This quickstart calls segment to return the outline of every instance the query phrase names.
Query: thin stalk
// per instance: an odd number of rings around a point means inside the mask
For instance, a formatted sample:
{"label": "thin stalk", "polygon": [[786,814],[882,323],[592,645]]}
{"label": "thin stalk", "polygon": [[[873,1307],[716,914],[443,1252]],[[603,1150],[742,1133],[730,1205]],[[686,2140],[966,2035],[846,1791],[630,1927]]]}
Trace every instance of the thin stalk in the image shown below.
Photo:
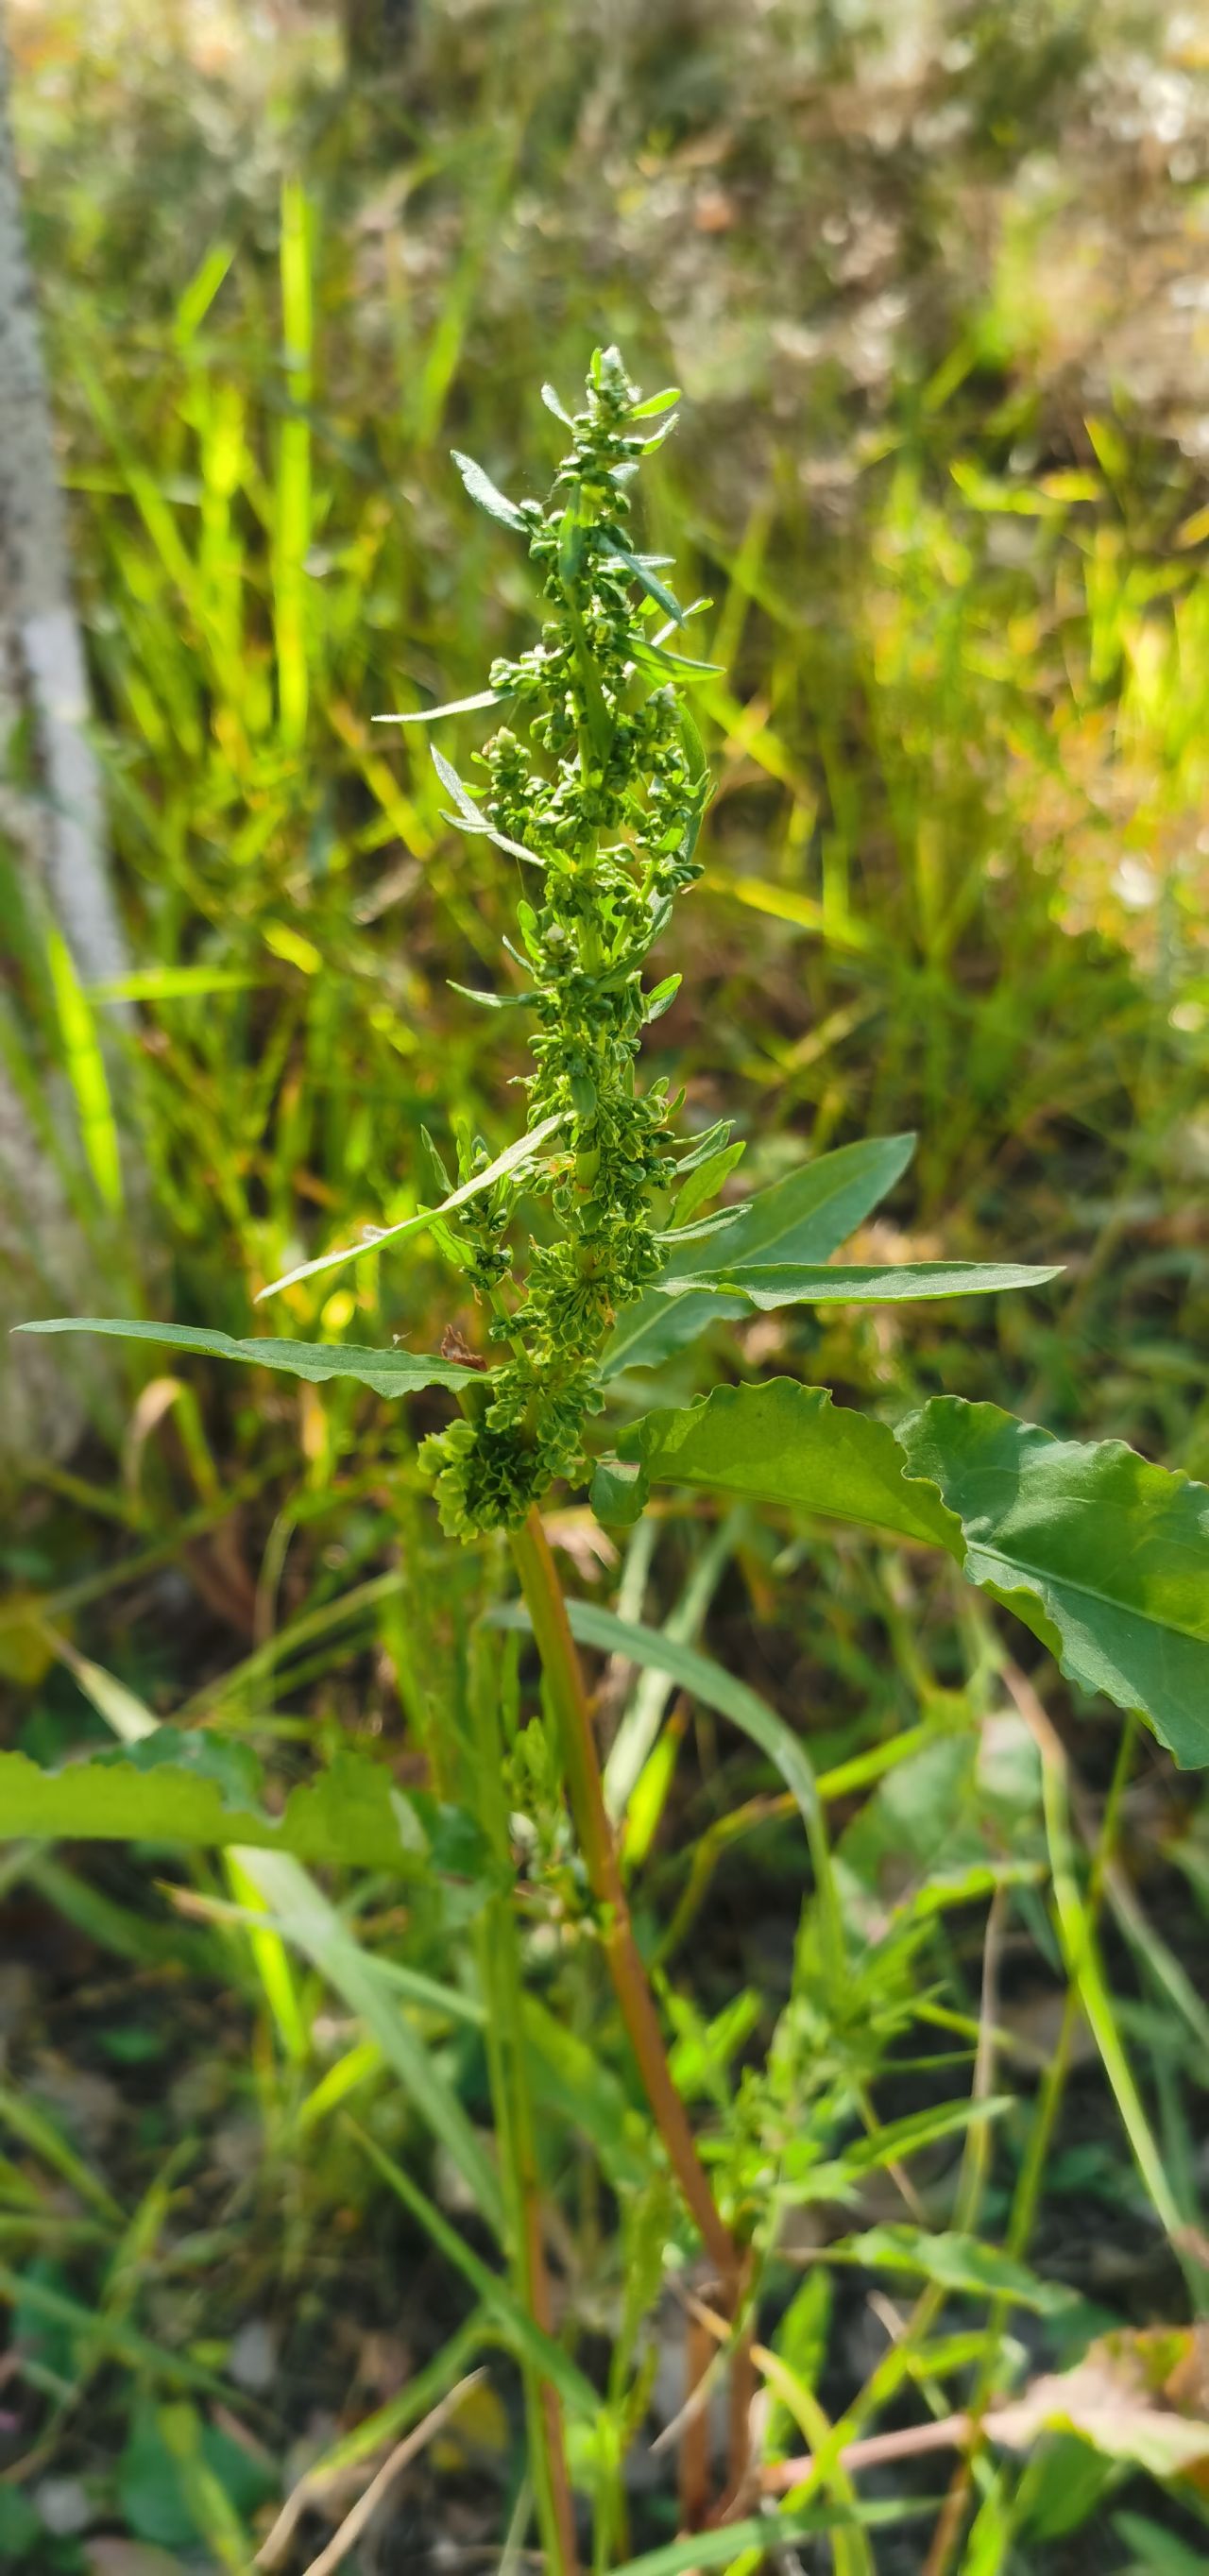
{"label": "thin stalk", "polygon": [[[478,1950],[487,2013],[485,2040],[498,2139],[513,2285],[528,2314],[547,2335],[554,2332],[553,2304],[541,2228],[539,2179],[523,2042],[521,1969],[510,1894],[501,1888],[492,1894],[478,1922]],[[559,2391],[527,2361],[522,2370],[534,2502],[549,2576],[577,2576],[577,2550],[573,2499],[567,2462]],[[471,1684],[476,1750],[481,1766],[478,1807],[497,1855],[508,1856],[508,1829],[502,1782],[502,1749],[494,1689],[483,1658]]]}
{"label": "thin stalk", "polygon": [[731,2301],[737,2300],[743,2272],[742,2255],[720,2215],[696,2147],[686,2110],[671,2076],[655,2006],[634,1934],[604,1796],[589,1702],[557,1572],[538,1512],[533,1508],[524,1524],[512,1533],[512,1549],[560,1733],[571,1806],[592,1893],[600,1912],[602,1940],[617,1999],[655,2121],[685,2201]]}

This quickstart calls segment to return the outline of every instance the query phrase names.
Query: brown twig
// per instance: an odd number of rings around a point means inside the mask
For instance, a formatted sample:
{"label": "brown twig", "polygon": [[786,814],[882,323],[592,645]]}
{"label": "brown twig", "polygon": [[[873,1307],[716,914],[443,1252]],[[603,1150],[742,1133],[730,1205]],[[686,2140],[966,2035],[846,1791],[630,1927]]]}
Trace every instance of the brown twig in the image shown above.
{"label": "brown twig", "polygon": [[[838,2453],[834,2466],[849,2473],[968,2443],[974,2428],[971,2417],[964,2413],[893,2432],[871,2436],[850,2444]],[[767,2465],[761,2475],[764,2494],[788,2493],[810,2476],[816,2465],[813,2455],[805,2455]]]}
{"label": "brown twig", "polygon": [[[396,2445],[321,2553],[309,2564],[304,2576],[334,2576],[398,2473],[414,2458],[465,2397],[486,2375],[478,2368],[460,2380],[432,2410]],[[253,2564],[265,2570],[276,2565],[303,2512],[323,2494],[323,2481],[308,2471],[292,2492]]]}

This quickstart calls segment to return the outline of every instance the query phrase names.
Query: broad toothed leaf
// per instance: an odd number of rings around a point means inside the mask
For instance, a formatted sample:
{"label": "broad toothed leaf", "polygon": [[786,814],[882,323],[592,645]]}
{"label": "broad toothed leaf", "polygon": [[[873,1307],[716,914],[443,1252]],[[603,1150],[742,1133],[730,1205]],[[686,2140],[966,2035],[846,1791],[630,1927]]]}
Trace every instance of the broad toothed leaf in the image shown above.
{"label": "broad toothed leaf", "polygon": [[240,1340],[216,1330],[110,1318],[62,1318],[33,1321],[16,1327],[16,1331],[42,1334],[88,1332],[135,1340],[264,1367],[316,1382],[350,1377],[386,1397],[400,1397],[433,1385],[456,1388],[477,1374],[439,1356],[417,1354],[404,1349],[380,1349],[351,1345],[331,1345],[265,1336]]}
{"label": "broad toothed leaf", "polygon": [[781,1379],[722,1389],[688,1410],[655,1412],[622,1435],[620,1457],[636,1471],[628,1490],[623,1467],[605,1463],[598,1481],[600,1501],[618,1518],[634,1518],[653,1479],[748,1496],[920,1540],[946,1550],[973,1582],[1010,1610],[1045,1643],[1072,1681],[1142,1715],[1183,1767],[1209,1763],[1209,1487],[1153,1465],[1119,1442],[1065,1442],[992,1406],[937,1397],[895,1431],[834,1404],[828,1391]]}

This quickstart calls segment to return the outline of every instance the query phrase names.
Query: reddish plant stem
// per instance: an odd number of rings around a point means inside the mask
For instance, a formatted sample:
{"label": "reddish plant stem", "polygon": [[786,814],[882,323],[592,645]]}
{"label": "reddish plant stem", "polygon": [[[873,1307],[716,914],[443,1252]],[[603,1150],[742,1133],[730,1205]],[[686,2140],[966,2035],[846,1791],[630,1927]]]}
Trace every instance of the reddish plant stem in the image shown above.
{"label": "reddish plant stem", "polygon": [[560,1731],[570,1802],[594,1900],[600,1911],[602,1940],[617,1999],[653,2115],[678,2183],[732,2308],[738,2298],[743,2274],[742,2255],[720,2215],[697,2150],[685,2107],[671,2076],[655,2005],[633,1932],[626,1895],[606,1807],[588,1697],[560,1583],[537,1508],[512,1536],[513,1553]]}

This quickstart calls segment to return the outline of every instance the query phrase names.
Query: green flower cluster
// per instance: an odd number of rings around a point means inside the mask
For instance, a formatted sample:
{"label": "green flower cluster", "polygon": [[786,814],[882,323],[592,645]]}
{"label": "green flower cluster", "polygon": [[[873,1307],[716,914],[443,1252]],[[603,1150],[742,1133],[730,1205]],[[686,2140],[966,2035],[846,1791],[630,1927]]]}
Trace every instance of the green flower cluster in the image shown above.
{"label": "green flower cluster", "polygon": [[[708,784],[700,740],[680,700],[677,678],[699,668],[666,646],[685,616],[661,578],[661,561],[633,550],[630,488],[641,457],[666,436],[675,391],[641,402],[615,349],[595,353],[583,410],[571,421],[547,392],[573,436],[547,504],[506,502],[477,467],[460,460],[471,495],[527,538],[549,608],[539,644],[516,660],[495,663],[490,688],[525,724],[527,743],[505,727],[484,747],[481,811],[450,771],[462,822],[523,853],[540,879],[540,897],[518,907],[519,946],[507,945],[531,981],[533,1073],[528,1082],[530,1128],[557,1116],[562,1124],[540,1163],[465,1207],[458,1230],[464,1270],[492,1309],[491,1337],[512,1353],[470,1396],[464,1418],[423,1445],[445,1529],[461,1536],[518,1524],[555,1478],[580,1468],[585,1420],[599,1404],[597,1359],[616,1312],[639,1295],[668,1258],[652,1219],[651,1200],[676,1174],[666,1081],[641,1088],[635,1076],[643,1026],[672,1000],[678,977],[646,994],[642,969],[680,891],[701,874],[694,852]],[[554,1221],[547,1239],[531,1240],[522,1285],[511,1289],[504,1234],[520,1191],[546,1200]]]}

